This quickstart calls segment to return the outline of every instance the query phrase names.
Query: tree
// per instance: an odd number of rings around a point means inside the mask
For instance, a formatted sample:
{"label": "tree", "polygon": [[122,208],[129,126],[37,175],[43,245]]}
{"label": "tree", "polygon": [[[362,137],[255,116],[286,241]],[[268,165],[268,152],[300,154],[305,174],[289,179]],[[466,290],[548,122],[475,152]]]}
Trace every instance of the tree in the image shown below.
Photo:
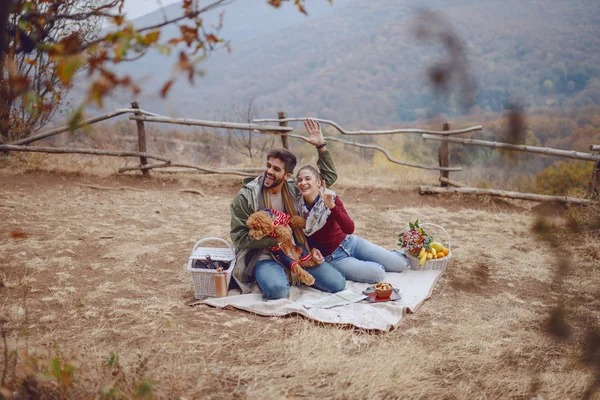
{"label": "tree", "polygon": [[[256,140],[260,134],[250,130],[246,131],[242,130],[229,129],[228,132],[228,144],[233,148],[248,156],[251,160],[258,150]],[[255,103],[255,97],[251,97],[241,101],[236,101],[232,100],[231,113],[224,118],[233,122],[252,123],[255,118],[259,115],[260,109]],[[263,147],[260,151],[264,150],[265,143],[263,143]]]}
{"label": "tree", "polygon": [[588,188],[594,165],[588,161],[557,161],[551,166],[547,168],[536,176],[536,184],[537,192],[546,194],[563,196],[568,195],[572,195],[575,190],[585,194]]}
{"label": "tree", "polygon": [[[28,93],[24,96],[18,96],[21,82],[17,79],[3,79],[7,94],[4,94],[5,107],[9,110],[8,130],[11,134],[11,139],[17,139],[31,131],[42,127],[52,119],[55,114],[59,111],[70,85],[64,84],[59,72],[63,66],[44,52],[36,51],[28,53],[24,51],[13,55],[10,67],[17,76],[26,77],[29,81]],[[100,27],[101,18],[93,15],[91,18],[71,21],[66,19],[60,19],[48,22],[44,34],[52,40],[62,37],[77,38],[86,44],[96,38]],[[65,0],[56,11],[60,14],[89,13],[95,9],[94,3],[89,1]],[[20,14],[12,13],[9,17],[9,31],[14,27],[21,26],[28,34],[32,34],[32,27],[20,20]],[[8,49],[14,49],[17,40],[21,40],[23,33],[19,32],[8,37]],[[78,66],[71,72],[75,73],[83,67]]]}
{"label": "tree", "polygon": [[[75,72],[86,66],[89,84],[84,102],[78,107],[71,120],[73,127],[81,120],[84,106],[94,103],[102,107],[104,98],[118,87],[126,88],[137,94],[140,90],[129,76],[119,76],[114,70],[115,64],[139,59],[152,47],[168,53],[178,51],[178,61],[175,67],[192,83],[197,73],[196,66],[208,53],[220,47],[226,47],[227,43],[219,37],[220,25],[209,31],[203,24],[202,16],[205,12],[228,4],[231,0],[212,0],[208,5],[200,6],[198,0],[182,0],[182,15],[164,20],[154,25],[142,27],[135,27],[126,21],[122,12],[124,0],[0,0],[0,141],[5,142],[12,136],[11,129],[22,125],[24,137],[50,113],[50,109],[64,98],[55,94],[48,96],[52,91],[48,84],[54,75],[59,81],[61,89],[71,86]],[[161,28],[176,24],[179,28],[178,36],[161,42]],[[93,37],[93,23],[113,22],[114,27],[107,33]],[[25,119],[14,112],[15,107],[22,107],[30,114],[41,115],[38,119],[27,114]],[[175,79],[171,79],[165,82],[161,90],[161,95],[166,97]],[[43,62],[49,70],[39,79],[33,67],[42,68]],[[296,7],[305,14],[304,0],[294,0]],[[272,6],[279,7],[284,0],[267,0]],[[79,25],[85,27],[84,32],[75,28]],[[34,124],[29,126],[31,117]]]}

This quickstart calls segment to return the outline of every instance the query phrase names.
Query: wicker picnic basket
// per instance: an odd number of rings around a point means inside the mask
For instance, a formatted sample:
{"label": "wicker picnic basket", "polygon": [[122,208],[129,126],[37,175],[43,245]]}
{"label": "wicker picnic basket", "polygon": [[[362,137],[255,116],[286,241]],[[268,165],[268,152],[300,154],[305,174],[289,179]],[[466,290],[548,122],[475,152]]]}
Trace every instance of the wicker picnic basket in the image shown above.
{"label": "wicker picnic basket", "polygon": [[432,226],[436,227],[440,229],[445,233],[447,237],[448,243],[447,247],[450,251],[448,255],[442,258],[437,259],[430,259],[425,262],[423,266],[419,265],[419,258],[412,255],[407,252],[404,252],[408,259],[412,270],[441,270],[445,269],[449,262],[452,256],[451,245],[451,240],[450,236],[446,230],[441,226],[431,223],[423,223],[418,226],[423,227],[428,226]]}
{"label": "wicker picnic basket", "polygon": [[[214,237],[207,237],[196,242],[188,261],[187,270],[191,272],[196,300],[208,296],[213,297],[217,296],[215,280],[215,277],[218,272],[214,269],[194,268],[195,260],[206,260],[206,255],[209,255],[212,260],[228,263],[229,267],[223,271],[226,275],[227,279],[227,286],[229,286],[235,264],[235,252],[230,243],[223,239]],[[215,241],[226,245],[226,248],[220,247],[199,247],[200,244],[211,241]]]}

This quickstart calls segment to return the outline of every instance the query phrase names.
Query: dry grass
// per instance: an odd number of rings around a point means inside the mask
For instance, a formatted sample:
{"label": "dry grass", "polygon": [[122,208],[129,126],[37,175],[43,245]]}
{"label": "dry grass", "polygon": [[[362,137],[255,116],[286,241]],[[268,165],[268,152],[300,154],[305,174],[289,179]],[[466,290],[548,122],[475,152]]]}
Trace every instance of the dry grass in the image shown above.
{"label": "dry grass", "polygon": [[[600,266],[597,237],[582,232],[568,242],[573,250],[573,266],[556,291],[554,252],[529,232],[535,217],[526,203],[479,199],[420,197],[414,194],[413,186],[433,177],[428,174],[407,175],[397,170],[376,174],[374,170],[341,167],[338,190],[357,226],[357,234],[390,248],[395,246],[397,233],[409,221],[417,218],[445,225],[452,236],[454,260],[429,299],[416,314],[407,316],[397,330],[384,334],[318,324],[299,318],[264,318],[238,311],[186,305],[193,299],[190,277],[183,268],[195,239],[208,236],[228,237],[229,202],[239,186],[240,178],[200,176],[155,177],[148,181],[112,175],[123,160],[108,160],[88,165],[87,157],[23,155],[0,170],[0,212],[4,221],[0,229],[0,311],[6,331],[11,360],[17,358],[17,380],[8,375],[7,383],[18,382],[29,372],[48,370],[52,357],[75,365],[72,386],[53,377],[38,383],[45,392],[80,398],[108,397],[108,388],[118,388],[125,398],[142,397],[142,389],[150,387],[157,398],[265,398],[302,397],[315,398],[528,399],[538,395],[550,399],[581,398],[595,378],[593,366],[580,363],[589,330],[600,327]],[[561,342],[546,331],[548,316],[559,300],[564,301],[571,337]],[[145,191],[100,191],[76,185],[81,183],[117,187],[134,187]],[[190,186],[204,191],[205,197],[177,191]],[[112,352],[119,356],[117,362],[106,363]],[[27,348],[29,360],[20,352]]]}

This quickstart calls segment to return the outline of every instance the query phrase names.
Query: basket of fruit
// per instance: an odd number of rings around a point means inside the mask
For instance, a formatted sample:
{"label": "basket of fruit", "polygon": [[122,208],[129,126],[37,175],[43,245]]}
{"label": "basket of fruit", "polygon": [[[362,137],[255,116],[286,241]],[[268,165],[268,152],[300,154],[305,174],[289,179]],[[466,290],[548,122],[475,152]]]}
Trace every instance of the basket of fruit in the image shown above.
{"label": "basket of fruit", "polygon": [[[438,225],[430,223],[424,223],[419,225],[418,219],[415,223],[409,223],[409,227],[399,234],[399,240],[398,245],[403,248],[408,259],[412,270],[445,269],[452,256],[451,249],[451,238],[447,231],[442,227]],[[425,226],[432,226],[440,229],[447,235],[447,247],[438,241],[434,240],[433,236],[428,234],[424,229]]]}

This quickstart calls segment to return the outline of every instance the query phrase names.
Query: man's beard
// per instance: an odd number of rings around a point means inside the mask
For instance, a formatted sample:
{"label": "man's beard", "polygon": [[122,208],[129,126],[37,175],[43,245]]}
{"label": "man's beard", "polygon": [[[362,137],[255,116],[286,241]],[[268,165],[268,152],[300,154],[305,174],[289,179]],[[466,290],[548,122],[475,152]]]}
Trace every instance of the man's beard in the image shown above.
{"label": "man's beard", "polygon": [[267,175],[264,176],[265,179],[263,183],[263,187],[267,189],[270,189],[276,187],[283,182],[283,178],[278,180],[274,178],[271,179],[273,179],[273,183],[269,185],[266,184]]}

